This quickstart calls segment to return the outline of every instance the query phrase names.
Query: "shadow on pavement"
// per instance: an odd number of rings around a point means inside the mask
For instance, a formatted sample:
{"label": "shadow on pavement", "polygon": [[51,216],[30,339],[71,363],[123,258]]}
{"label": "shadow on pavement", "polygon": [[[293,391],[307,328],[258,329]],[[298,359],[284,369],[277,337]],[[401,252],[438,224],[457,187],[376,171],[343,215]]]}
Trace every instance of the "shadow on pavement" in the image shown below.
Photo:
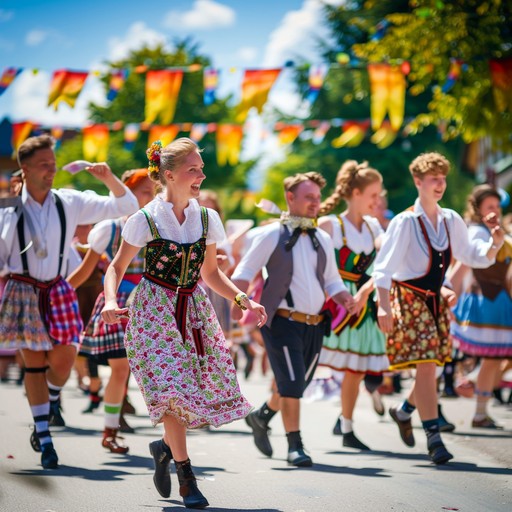
{"label": "shadow on pavement", "polygon": [[425,460],[428,456],[424,453],[410,453],[394,452],[378,450],[350,451],[336,451],[325,452],[328,454],[337,455],[353,455],[358,457],[365,456],[380,456],[393,458],[397,459],[408,460]]}
{"label": "shadow on pavement", "polygon": [[59,465],[59,468],[55,470],[35,469],[31,470],[23,470],[16,472],[11,472],[10,474],[18,476],[25,476],[32,477],[36,476],[53,477],[76,477],[94,481],[110,481],[123,480],[123,476],[130,476],[131,473],[116,470],[100,469],[96,469],[92,470],[78,467],[63,465]]}
{"label": "shadow on pavement", "polygon": [[[271,508],[260,508],[256,509],[252,508],[248,509],[242,508],[238,506],[234,508],[216,507],[212,507],[211,505],[206,509],[210,512],[284,512],[280,509]],[[183,506],[183,502],[178,500],[168,500],[177,507],[165,507],[161,509],[161,512],[169,512],[177,510],[184,510]]]}
{"label": "shadow on pavement", "polygon": [[330,473],[339,474],[347,474],[366,477],[373,477],[390,478],[392,475],[382,473],[387,470],[380,468],[352,468],[344,466],[335,466],[331,465],[314,463],[312,467],[301,467],[301,468],[286,466],[288,467],[275,467],[271,470],[287,472],[290,471],[309,471]]}
{"label": "shadow on pavement", "polygon": [[512,470],[508,468],[490,467],[483,467],[477,465],[473,463],[457,462],[452,461],[445,465],[437,466],[432,465],[434,464],[422,465],[418,465],[415,467],[427,467],[435,469],[439,471],[454,472],[462,472],[481,473],[499,475],[512,475]]}

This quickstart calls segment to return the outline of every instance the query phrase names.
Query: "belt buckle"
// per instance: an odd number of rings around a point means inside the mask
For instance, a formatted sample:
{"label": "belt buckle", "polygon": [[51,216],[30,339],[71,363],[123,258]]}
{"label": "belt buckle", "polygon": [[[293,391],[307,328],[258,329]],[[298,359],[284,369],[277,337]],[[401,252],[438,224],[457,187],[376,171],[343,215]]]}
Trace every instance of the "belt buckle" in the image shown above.
{"label": "belt buckle", "polygon": [[311,324],[309,320],[312,315],[308,314],[305,314],[306,320],[305,322],[307,326],[312,325],[314,324]]}
{"label": "belt buckle", "polygon": [[288,310],[288,320],[290,321],[294,321],[295,323],[295,320],[293,318],[293,312],[294,314],[295,310]]}

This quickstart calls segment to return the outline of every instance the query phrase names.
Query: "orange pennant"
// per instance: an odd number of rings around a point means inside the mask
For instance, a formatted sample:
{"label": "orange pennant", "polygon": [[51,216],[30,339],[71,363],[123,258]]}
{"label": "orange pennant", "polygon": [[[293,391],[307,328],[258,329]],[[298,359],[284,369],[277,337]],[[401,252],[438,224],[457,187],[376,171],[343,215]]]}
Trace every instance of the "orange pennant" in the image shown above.
{"label": "orange pennant", "polygon": [[54,110],[58,110],[59,103],[63,102],[67,103],[72,108],[73,108],[78,97],[88,76],[88,72],[77,72],[66,70],[59,70],[54,72],[50,89],[48,102],[48,106],[54,106]]}
{"label": "orange pennant", "polygon": [[159,70],[157,71],[148,71],[146,75],[145,94],[146,98],[145,111],[145,122],[151,124],[158,118],[163,126],[171,123],[174,117],[177,102],[182,82],[183,74],[183,70]]}
{"label": "orange pennant", "polygon": [[217,164],[222,167],[228,163],[232,166],[236,165],[239,160],[240,149],[243,136],[243,129],[241,125],[225,124],[219,124],[217,127],[216,139],[217,149]]}
{"label": "orange pennant", "polygon": [[304,127],[302,124],[283,124],[279,123],[275,125],[275,129],[278,133],[278,140],[281,145],[287,145],[292,144],[302,131],[303,131]]}
{"label": "orange pennant", "polygon": [[179,131],[180,125],[174,124],[167,126],[162,126],[156,125],[151,127],[149,132],[148,141],[148,147],[154,142],[158,140],[162,141],[162,146],[164,147],[174,140]]}
{"label": "orange pennant", "polygon": [[391,123],[391,127],[396,131],[399,130],[403,122],[405,109],[405,97],[406,83],[404,74],[400,66],[393,66],[386,64],[368,64],[368,70],[370,82],[371,94],[371,110],[372,128],[374,131],[380,128],[387,112]]}
{"label": "orange pennant", "polygon": [[236,118],[236,122],[243,123],[248,115],[249,109],[255,106],[260,114],[266,101],[271,88],[282,69],[278,69],[254,70],[246,70],[244,76],[242,87],[242,98],[237,110]]}
{"label": "orange pennant", "polygon": [[359,145],[364,139],[369,123],[352,121],[344,123],[342,130],[343,133],[338,137],[332,140],[331,145],[336,148],[346,147],[355,147]]}
{"label": "orange pennant", "polygon": [[34,124],[30,122],[22,122],[20,123],[13,123],[12,126],[12,139],[11,139],[13,151],[13,156],[15,156],[19,147],[29,136],[34,126]]}
{"label": "orange pennant", "polygon": [[83,128],[82,132],[83,134],[83,155],[85,160],[92,162],[103,162],[107,161],[109,137],[109,127],[104,124],[100,124]]}

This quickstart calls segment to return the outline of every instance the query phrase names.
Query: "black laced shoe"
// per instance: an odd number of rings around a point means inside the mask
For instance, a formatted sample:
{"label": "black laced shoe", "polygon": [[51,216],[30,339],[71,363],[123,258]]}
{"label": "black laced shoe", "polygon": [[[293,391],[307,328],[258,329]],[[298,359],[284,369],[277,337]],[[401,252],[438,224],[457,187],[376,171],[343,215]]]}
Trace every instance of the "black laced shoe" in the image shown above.
{"label": "black laced shoe", "polygon": [[269,440],[268,433],[270,429],[266,423],[258,415],[256,411],[252,411],[245,419],[246,422],[252,430],[255,444],[259,451],[268,457],[271,457],[273,453],[273,450]]}
{"label": "black laced shoe", "polygon": [[190,460],[188,459],[183,462],[175,462],[176,469],[180,487],[180,496],[182,496],[185,507],[197,509],[203,509],[209,505],[209,503],[205,497],[198,488],[196,478],[192,470]]}
{"label": "black laced shoe", "polygon": [[333,435],[337,436],[341,436],[342,434],[341,423],[341,419],[342,418],[338,417],[336,422],[334,426],[332,431]]}
{"label": "black laced shoe", "polygon": [[39,438],[36,432],[36,429],[34,425],[34,428],[31,434],[30,438],[30,442],[32,449],[36,452],[41,452],[41,446]]}
{"label": "black laced shoe", "polygon": [[153,478],[154,483],[157,490],[162,497],[167,498],[171,495],[171,484],[169,466],[172,457],[172,453],[169,447],[161,440],[154,441],[149,444],[149,449],[155,464],[155,470]]}
{"label": "black laced shoe", "polygon": [[370,448],[359,440],[353,432],[354,431],[342,434],[343,436],[343,446],[346,447],[352,448],[364,451],[366,451],[370,450]]}
{"label": "black laced shoe", "polygon": [[441,465],[446,463],[454,457],[450,452],[448,452],[444,444],[442,443],[437,443],[430,447],[428,451],[430,459],[437,465]]}
{"label": "black laced shoe", "polygon": [[41,446],[42,455],[41,456],[41,463],[44,469],[58,469],[58,457],[56,452],[52,443],[48,443]]}
{"label": "black laced shoe", "polygon": [[49,426],[64,427],[66,426],[64,419],[61,414],[61,403],[60,398],[55,401],[50,401]]}

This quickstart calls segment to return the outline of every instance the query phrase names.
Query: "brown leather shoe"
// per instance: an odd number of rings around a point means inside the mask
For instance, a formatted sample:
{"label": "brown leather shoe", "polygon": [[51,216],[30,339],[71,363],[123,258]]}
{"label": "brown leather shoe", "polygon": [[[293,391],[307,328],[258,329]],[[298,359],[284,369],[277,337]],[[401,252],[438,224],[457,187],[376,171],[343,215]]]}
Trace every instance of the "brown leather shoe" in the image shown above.
{"label": "brown leather shoe", "polygon": [[118,441],[124,439],[123,437],[117,436],[118,429],[105,428],[103,434],[102,446],[108,449],[113,453],[125,454],[129,451],[129,447],[119,443]]}
{"label": "brown leather shoe", "polygon": [[500,430],[503,429],[503,426],[496,423],[491,417],[487,416],[486,417],[480,420],[473,419],[472,422],[472,427],[475,428],[480,428],[496,430],[496,429]]}
{"label": "brown leather shoe", "polygon": [[398,426],[401,438],[406,445],[410,447],[415,447],[415,441],[413,432],[412,428],[412,424],[410,419],[406,420],[400,420],[397,415],[397,407],[396,406],[389,408],[389,415]]}

